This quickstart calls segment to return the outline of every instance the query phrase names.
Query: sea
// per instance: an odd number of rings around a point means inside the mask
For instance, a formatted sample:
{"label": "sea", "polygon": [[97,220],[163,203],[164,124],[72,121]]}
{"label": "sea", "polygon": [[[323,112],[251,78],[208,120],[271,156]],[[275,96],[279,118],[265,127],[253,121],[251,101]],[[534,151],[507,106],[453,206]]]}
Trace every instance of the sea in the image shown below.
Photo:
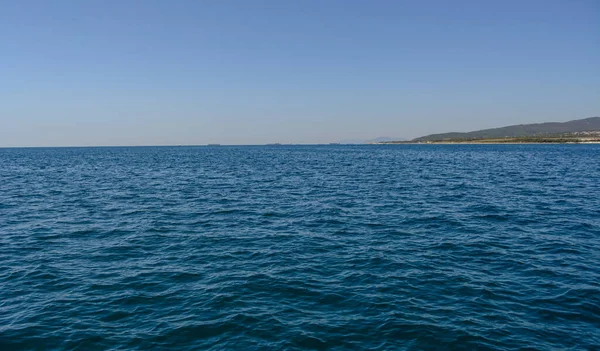
{"label": "sea", "polygon": [[15,350],[600,350],[600,145],[273,145],[247,146],[39,148],[0,148],[0,351]]}

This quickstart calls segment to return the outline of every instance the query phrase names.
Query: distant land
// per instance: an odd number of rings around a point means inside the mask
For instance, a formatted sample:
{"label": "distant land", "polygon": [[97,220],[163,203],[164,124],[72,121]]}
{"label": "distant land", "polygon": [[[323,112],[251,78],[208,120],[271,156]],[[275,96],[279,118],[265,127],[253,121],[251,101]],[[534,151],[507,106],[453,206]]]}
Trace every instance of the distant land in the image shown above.
{"label": "distant land", "polygon": [[453,132],[428,135],[416,138],[410,141],[386,141],[377,143],[563,143],[600,142],[600,117],[591,117],[582,119],[565,122],[554,122],[514,125],[497,128],[487,129],[468,132]]}
{"label": "distant land", "polygon": [[394,137],[388,137],[382,136],[384,137],[379,137],[371,139],[350,139],[342,140],[335,143],[340,144],[362,144],[381,143],[399,141],[404,141],[408,140],[406,138]]}

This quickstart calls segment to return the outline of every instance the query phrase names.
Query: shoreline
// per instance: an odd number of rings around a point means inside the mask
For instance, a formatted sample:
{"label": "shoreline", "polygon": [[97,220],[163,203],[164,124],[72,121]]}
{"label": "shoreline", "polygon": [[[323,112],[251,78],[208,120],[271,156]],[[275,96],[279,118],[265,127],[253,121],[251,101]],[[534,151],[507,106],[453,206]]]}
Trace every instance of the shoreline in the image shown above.
{"label": "shoreline", "polygon": [[600,141],[569,142],[474,142],[449,142],[437,141],[435,142],[397,142],[375,143],[371,143],[366,145],[437,145],[501,145],[545,145],[554,144],[552,145],[561,144],[571,144],[575,145],[582,144],[600,144]]}
{"label": "shoreline", "polygon": [[449,140],[416,141],[397,141],[373,143],[370,144],[387,145],[409,144],[413,145],[432,144],[442,144],[446,145],[451,144],[475,144],[479,145],[488,144],[498,145],[503,144],[509,144],[513,145],[520,144],[600,144],[600,138],[595,137],[591,138],[511,138],[501,139],[497,138],[489,139],[459,140],[461,139]]}

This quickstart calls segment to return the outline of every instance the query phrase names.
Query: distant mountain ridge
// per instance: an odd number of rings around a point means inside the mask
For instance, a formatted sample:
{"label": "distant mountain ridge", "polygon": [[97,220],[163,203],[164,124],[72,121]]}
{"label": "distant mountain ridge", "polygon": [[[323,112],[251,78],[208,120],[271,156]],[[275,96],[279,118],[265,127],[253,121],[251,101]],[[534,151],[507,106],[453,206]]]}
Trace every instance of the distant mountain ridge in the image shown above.
{"label": "distant mountain ridge", "polygon": [[564,133],[573,133],[591,131],[600,131],[600,117],[591,117],[582,119],[565,122],[552,122],[514,125],[497,128],[487,129],[468,132],[454,132],[434,134],[424,136],[411,140],[416,142],[427,141],[437,141],[459,139],[475,139],[534,136],[559,134]]}

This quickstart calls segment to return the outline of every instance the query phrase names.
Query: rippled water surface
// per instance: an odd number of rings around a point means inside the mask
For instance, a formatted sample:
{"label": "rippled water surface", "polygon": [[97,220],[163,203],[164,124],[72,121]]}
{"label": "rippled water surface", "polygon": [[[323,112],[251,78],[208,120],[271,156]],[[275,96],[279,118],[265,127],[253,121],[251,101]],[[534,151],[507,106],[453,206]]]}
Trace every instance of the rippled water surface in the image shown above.
{"label": "rippled water surface", "polygon": [[147,349],[166,350],[277,350],[520,349],[598,349],[600,344],[600,145],[392,145],[382,146],[185,147],[0,149],[0,349],[111,350]]}

